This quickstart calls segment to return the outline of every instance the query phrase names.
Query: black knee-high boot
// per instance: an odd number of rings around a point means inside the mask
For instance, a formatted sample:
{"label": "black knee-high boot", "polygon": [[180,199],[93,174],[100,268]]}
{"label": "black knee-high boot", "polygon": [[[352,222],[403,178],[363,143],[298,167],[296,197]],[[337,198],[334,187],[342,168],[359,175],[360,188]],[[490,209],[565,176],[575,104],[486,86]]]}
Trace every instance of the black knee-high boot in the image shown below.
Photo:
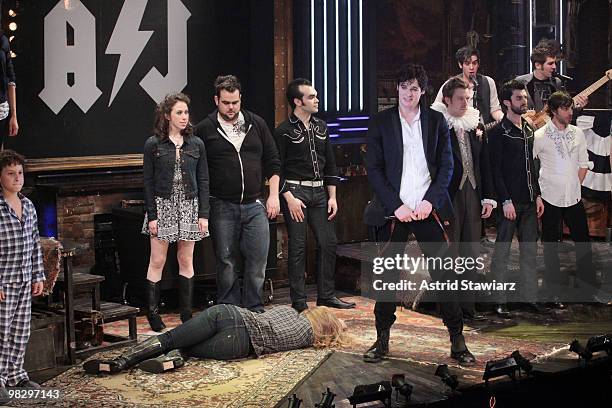
{"label": "black knee-high boot", "polygon": [[155,283],[147,280],[147,304],[148,308],[147,313],[147,318],[151,328],[153,331],[160,332],[167,327],[164,324],[159,313],[160,287],[159,281]]}
{"label": "black knee-high boot", "polygon": [[183,323],[191,319],[192,315],[193,284],[193,277],[189,278],[179,275],[179,286],[178,290],[180,310],[180,318]]}
{"label": "black knee-high boot", "polygon": [[144,371],[152,373],[160,373],[182,367],[184,366],[185,362],[180,350],[175,349],[167,353],[154,358],[148,359],[142,362],[138,366],[138,368]]}
{"label": "black knee-high boot", "polygon": [[140,362],[160,355],[165,352],[165,347],[163,347],[157,336],[148,339],[141,343],[127,349],[120,357],[110,360],[91,360],[84,363],[83,367],[86,373],[95,374],[103,373],[114,374],[134,366]]}

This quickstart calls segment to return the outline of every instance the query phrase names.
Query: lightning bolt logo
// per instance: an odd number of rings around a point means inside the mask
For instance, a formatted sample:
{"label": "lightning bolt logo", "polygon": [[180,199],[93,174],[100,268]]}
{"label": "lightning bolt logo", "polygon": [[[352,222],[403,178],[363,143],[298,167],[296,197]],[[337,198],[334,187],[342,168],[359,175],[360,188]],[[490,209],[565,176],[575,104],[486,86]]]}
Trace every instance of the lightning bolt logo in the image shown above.
{"label": "lightning bolt logo", "polygon": [[120,55],[119,61],[109,102],[110,106],[152,35],[154,31],[140,31],[139,29],[148,0],[125,0],[124,4],[121,11],[105,53],[108,54],[116,54]]}

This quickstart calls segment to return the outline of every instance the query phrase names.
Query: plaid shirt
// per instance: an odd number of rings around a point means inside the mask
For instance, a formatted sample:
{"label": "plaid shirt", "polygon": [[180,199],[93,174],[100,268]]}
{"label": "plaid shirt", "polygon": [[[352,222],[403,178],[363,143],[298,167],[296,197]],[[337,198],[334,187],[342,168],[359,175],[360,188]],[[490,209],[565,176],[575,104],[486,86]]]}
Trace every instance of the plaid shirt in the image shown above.
{"label": "plaid shirt", "polygon": [[15,212],[5,200],[4,196],[0,193],[0,288],[9,283],[36,282],[45,281],[42,253],[39,236],[36,211],[32,202],[20,193],[19,194],[22,204],[22,221],[18,218]]}
{"label": "plaid shirt", "polygon": [[291,307],[287,306],[277,306],[263,313],[254,313],[246,309],[240,308],[238,309],[245,322],[253,348],[257,356],[265,354],[302,348],[311,346],[314,341],[314,337],[310,321]]}

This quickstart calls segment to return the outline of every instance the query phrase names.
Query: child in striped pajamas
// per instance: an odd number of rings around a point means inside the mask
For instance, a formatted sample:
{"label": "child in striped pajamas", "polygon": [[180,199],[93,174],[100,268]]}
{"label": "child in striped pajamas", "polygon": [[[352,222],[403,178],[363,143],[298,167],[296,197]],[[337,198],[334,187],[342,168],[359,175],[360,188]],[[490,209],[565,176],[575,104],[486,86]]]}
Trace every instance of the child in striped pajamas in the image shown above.
{"label": "child in striped pajamas", "polygon": [[6,403],[10,399],[6,387],[33,388],[41,388],[37,383],[30,381],[23,365],[25,352],[30,333],[31,309],[31,297],[42,295],[44,276],[43,262],[37,223],[37,214],[31,201],[20,193],[24,183],[23,167],[26,159],[12,150],[0,151],[0,330],[0,404]]}

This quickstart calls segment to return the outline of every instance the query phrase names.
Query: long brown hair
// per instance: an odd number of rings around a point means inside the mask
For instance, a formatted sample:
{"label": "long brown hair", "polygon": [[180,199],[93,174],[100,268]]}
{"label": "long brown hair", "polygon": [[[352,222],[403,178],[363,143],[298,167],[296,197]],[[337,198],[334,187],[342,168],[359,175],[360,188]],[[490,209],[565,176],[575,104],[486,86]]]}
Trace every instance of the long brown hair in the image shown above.
{"label": "long brown hair", "polygon": [[305,310],[302,314],[310,321],[313,330],[314,340],[313,347],[317,348],[330,347],[339,347],[348,345],[352,342],[352,338],[346,331],[346,326],[343,321],[337,318],[330,309],[324,306],[320,306]]}
{"label": "long brown hair", "polygon": [[[168,138],[169,128],[169,120],[165,117],[170,114],[174,106],[178,102],[185,102],[189,108],[190,99],[187,95],[179,92],[167,94],[161,102],[157,104],[155,110],[154,127],[153,132],[162,140]],[[193,132],[193,128],[190,121],[185,128],[180,133],[185,137],[190,136]]]}

